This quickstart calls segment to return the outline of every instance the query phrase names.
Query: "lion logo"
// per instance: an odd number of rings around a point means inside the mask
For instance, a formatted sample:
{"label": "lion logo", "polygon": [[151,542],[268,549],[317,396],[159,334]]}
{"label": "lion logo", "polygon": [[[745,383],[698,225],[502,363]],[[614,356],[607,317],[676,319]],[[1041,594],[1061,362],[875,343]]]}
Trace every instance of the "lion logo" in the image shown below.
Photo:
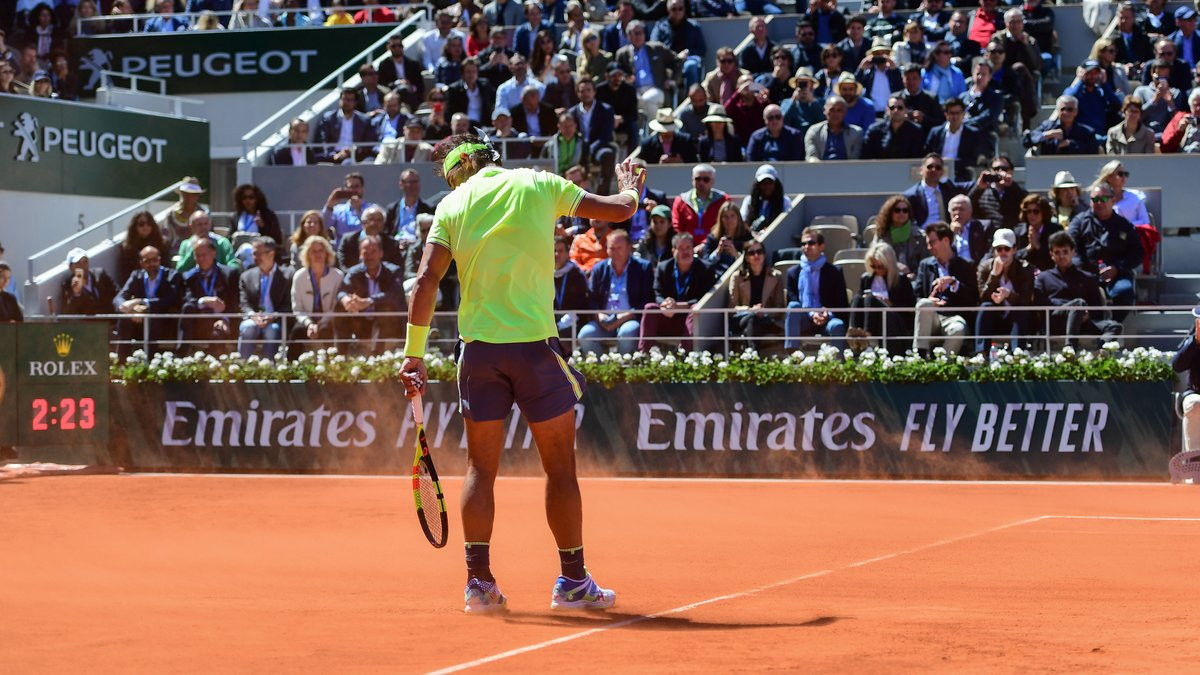
{"label": "lion logo", "polygon": [[112,70],[113,60],[112,52],[103,50],[99,48],[93,48],[79,58],[79,71],[88,73],[88,79],[83,89],[87,91],[94,91],[100,83],[102,70]]}
{"label": "lion logo", "polygon": [[15,160],[21,161],[38,162],[40,158],[37,149],[39,123],[37,118],[27,112],[23,112],[17,118],[11,135],[21,140]]}

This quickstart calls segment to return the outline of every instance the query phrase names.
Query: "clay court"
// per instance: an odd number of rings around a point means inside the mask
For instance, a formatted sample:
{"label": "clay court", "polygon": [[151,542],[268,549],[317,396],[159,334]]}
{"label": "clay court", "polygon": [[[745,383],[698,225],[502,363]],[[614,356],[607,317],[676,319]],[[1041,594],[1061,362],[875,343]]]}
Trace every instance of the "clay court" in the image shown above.
{"label": "clay court", "polygon": [[[458,520],[452,506],[450,544],[432,550],[415,522],[409,480],[398,478],[119,475],[25,478],[0,482],[4,519],[0,672],[451,672],[465,668],[488,672],[965,671],[1177,671],[1195,668],[1195,627],[1200,616],[1194,593],[1200,538],[1196,488],[1151,484],[976,483],[583,479],[589,569],[619,593],[616,610],[603,614],[551,614],[547,602],[559,566],[542,511],[541,481],[529,479],[500,480],[492,564],[513,609],[503,618],[471,617],[460,612],[464,575]],[[448,502],[456,506],[460,481],[447,479]]]}

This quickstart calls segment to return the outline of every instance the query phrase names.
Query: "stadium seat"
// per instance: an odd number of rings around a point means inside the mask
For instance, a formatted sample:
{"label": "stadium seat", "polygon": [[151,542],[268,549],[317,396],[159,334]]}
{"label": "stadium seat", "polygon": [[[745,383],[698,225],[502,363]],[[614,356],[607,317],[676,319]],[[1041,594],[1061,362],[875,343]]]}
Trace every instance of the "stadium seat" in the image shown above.
{"label": "stadium seat", "polygon": [[773,268],[786,275],[789,269],[800,264],[801,261],[796,259],[790,259],[788,260],[781,260],[774,263]]}
{"label": "stadium seat", "polygon": [[842,260],[863,260],[867,251],[867,248],[848,248],[837,252],[834,256],[833,260],[835,263]]}
{"label": "stadium seat", "polygon": [[835,256],[839,251],[856,247],[856,242],[852,231],[842,224],[827,224],[823,225],[810,225],[809,229],[820,232],[824,238],[826,257]]}
{"label": "stadium seat", "polygon": [[772,255],[772,264],[784,261],[799,261],[803,256],[803,248],[799,247],[789,247],[776,250]]}
{"label": "stadium seat", "polygon": [[857,288],[861,276],[865,271],[866,267],[864,262],[861,258],[854,260],[845,259],[841,260],[835,260],[833,264],[841,270],[848,288]]}
{"label": "stadium seat", "polygon": [[852,232],[859,232],[859,225],[857,217],[850,215],[821,215],[813,217],[809,224],[810,226],[827,225],[840,225],[844,226]]}

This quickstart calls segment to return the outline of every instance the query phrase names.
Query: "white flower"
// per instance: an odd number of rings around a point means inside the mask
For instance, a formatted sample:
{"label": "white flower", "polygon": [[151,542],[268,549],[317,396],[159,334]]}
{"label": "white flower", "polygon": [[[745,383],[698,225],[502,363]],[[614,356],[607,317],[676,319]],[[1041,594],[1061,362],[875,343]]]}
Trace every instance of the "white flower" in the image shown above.
{"label": "white flower", "polygon": [[430,362],[429,366],[435,368],[441,368],[444,364],[444,360],[441,358],[435,358]]}
{"label": "white flower", "polygon": [[944,357],[947,355],[947,351],[943,346],[939,346],[934,348],[932,353],[936,357]]}
{"label": "white flower", "polygon": [[240,370],[240,366],[236,364],[229,366],[229,373],[232,375],[236,375]]}
{"label": "white flower", "polygon": [[1066,362],[1066,357],[1061,353],[1054,355],[1054,362],[1057,364],[1062,364]]}
{"label": "white flower", "polygon": [[326,372],[326,368],[322,365],[319,365],[315,367],[314,372],[317,374],[323,374]]}
{"label": "white flower", "polygon": [[1118,342],[1114,340],[1105,342],[1100,348],[1104,351],[1114,351],[1119,350],[1120,346]]}
{"label": "white flower", "polygon": [[166,378],[168,374],[166,370],[161,369],[156,372],[156,377],[160,379],[166,379]]}
{"label": "white flower", "polygon": [[331,355],[335,355],[338,354],[338,349],[336,346],[332,346],[328,348],[327,353]]}
{"label": "white flower", "polygon": [[1076,354],[1076,350],[1070,345],[1066,345],[1061,351],[1060,355],[1067,356],[1073,356]]}
{"label": "white flower", "polygon": [[361,376],[362,370],[359,366],[355,366],[350,369],[350,374],[352,378],[357,379]]}

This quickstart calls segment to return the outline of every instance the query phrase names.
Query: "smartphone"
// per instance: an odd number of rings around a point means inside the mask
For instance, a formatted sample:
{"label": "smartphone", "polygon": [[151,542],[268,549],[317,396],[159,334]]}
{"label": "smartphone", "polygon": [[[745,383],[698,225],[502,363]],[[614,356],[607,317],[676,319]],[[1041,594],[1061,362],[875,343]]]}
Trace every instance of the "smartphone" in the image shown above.
{"label": "smartphone", "polygon": [[439,115],[443,113],[444,107],[444,102],[438,101],[433,103],[432,107],[433,113]]}

